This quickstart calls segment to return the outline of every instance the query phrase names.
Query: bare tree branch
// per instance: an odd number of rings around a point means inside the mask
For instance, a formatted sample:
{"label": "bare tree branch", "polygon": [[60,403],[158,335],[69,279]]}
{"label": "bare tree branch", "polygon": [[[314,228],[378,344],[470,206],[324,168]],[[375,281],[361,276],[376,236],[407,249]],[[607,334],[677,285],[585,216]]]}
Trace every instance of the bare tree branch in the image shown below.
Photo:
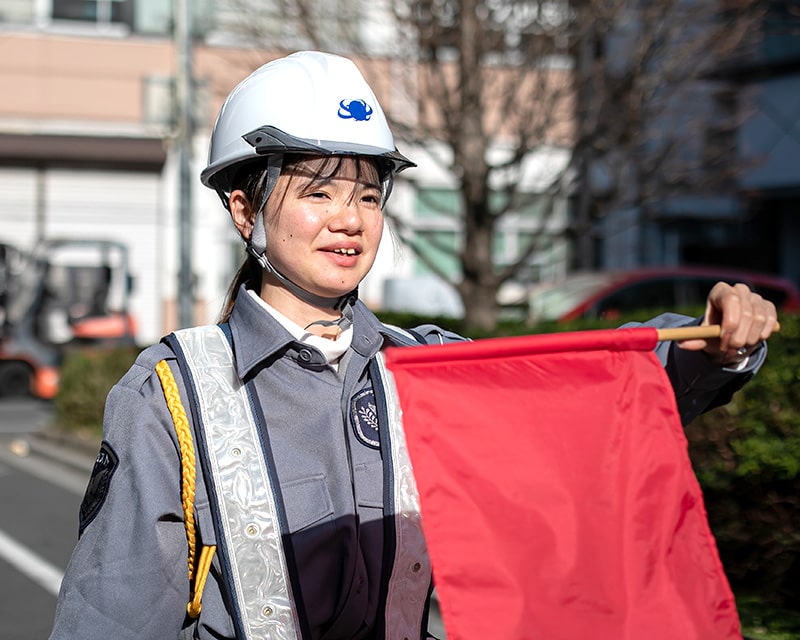
{"label": "bare tree branch", "polygon": [[[282,1],[225,0],[250,6],[241,29],[263,48],[343,48],[358,61],[381,98],[395,134],[406,144],[428,150],[430,160],[446,170],[458,195],[458,212],[439,211],[425,192],[424,176],[412,178],[422,205],[434,208],[444,221],[458,219],[452,230],[462,242],[456,251],[430,237],[420,241],[420,223],[393,218],[403,240],[429,269],[444,279],[454,280],[424,253],[431,249],[456,258],[461,270],[454,283],[464,303],[467,324],[491,328],[497,317],[496,292],[536,257],[538,242],[531,242],[500,269],[496,267],[492,241],[508,219],[524,220],[532,194],[546,199],[550,213],[518,229],[546,239],[554,233],[550,221],[567,197],[578,196],[573,229],[585,267],[593,265],[593,233],[598,219],[621,207],[648,208],[665,199],[730,180],[734,169],[729,161],[737,122],[726,101],[724,83],[711,72],[758,41],[753,29],[763,10],[761,2],[726,0],[722,3],[661,0],[388,0],[380,4],[393,24],[393,38],[376,56],[355,28],[332,15],[321,21],[319,0]],[[550,149],[570,150],[570,162],[541,163],[548,173],[532,180],[526,167]],[[256,6],[270,5],[290,37],[277,36],[274,22],[259,29]],[[589,177],[600,168],[607,177],[600,193]],[[731,111],[730,117],[709,123],[720,109]],[[346,0],[339,0],[338,8],[350,6]]]}

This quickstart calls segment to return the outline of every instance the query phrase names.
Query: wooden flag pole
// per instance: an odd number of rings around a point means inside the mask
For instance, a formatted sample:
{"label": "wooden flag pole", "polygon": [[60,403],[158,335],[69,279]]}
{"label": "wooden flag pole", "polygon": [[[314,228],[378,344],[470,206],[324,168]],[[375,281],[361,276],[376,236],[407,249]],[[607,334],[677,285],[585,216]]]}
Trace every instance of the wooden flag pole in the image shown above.
{"label": "wooden flag pole", "polygon": [[[721,325],[709,325],[707,326],[697,326],[661,329],[657,331],[659,341],[680,340],[700,339],[719,338],[721,330]],[[780,324],[778,323],[775,328],[776,332],[780,331]]]}

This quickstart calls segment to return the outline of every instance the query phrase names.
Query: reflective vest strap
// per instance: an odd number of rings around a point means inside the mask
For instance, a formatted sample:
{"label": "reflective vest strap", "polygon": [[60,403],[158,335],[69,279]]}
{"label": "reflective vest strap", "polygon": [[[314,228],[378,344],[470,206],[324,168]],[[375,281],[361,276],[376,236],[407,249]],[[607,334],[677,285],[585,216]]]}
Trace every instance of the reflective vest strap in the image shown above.
{"label": "reflective vest strap", "polygon": [[207,470],[207,481],[221,530],[217,535],[239,618],[237,626],[248,640],[267,638],[278,640],[297,640],[301,637],[296,606],[292,596],[272,480],[267,470],[257,426],[245,386],[235,373],[230,345],[219,326],[206,326],[174,332],[190,373],[198,405],[199,424],[195,427],[203,442],[199,449]]}
{"label": "reflective vest strap", "polygon": [[386,367],[383,355],[379,353],[376,357],[381,384],[386,398],[389,434],[391,442],[391,462],[394,476],[393,509],[396,540],[394,563],[388,587],[385,609],[386,621],[386,640],[407,640],[420,637],[427,598],[431,582],[431,567],[423,534],[418,493],[404,435],[400,406],[393,377]]}

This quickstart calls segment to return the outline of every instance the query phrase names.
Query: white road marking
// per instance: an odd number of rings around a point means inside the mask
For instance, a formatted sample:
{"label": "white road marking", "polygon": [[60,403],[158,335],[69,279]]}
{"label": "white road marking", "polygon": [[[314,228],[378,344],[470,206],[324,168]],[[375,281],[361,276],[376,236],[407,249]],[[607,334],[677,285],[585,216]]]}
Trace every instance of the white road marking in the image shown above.
{"label": "white road marking", "polygon": [[20,456],[10,452],[5,446],[0,446],[0,465],[6,465],[22,471],[52,484],[65,489],[79,496],[84,496],[90,475],[89,471],[83,472],[57,464],[53,460],[34,456]]}
{"label": "white road marking", "polygon": [[0,557],[57,598],[64,572],[34,553],[29,549],[16,541],[0,530]]}

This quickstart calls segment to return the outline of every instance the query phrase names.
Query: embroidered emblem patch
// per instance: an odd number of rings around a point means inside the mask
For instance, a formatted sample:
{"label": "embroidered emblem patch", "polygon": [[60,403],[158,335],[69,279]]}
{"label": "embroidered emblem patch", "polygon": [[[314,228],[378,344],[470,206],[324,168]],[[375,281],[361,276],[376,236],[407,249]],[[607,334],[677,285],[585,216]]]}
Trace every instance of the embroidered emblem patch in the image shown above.
{"label": "embroidered emblem patch", "polygon": [[118,456],[108,442],[103,441],[96,459],[83,501],[80,507],[79,516],[79,537],[98,514],[106,498],[111,479],[119,463]]}
{"label": "embroidered emblem patch", "polygon": [[351,402],[351,420],[356,436],[359,441],[367,446],[378,450],[380,446],[377,411],[374,393],[372,389],[368,388],[361,391],[354,396]]}

